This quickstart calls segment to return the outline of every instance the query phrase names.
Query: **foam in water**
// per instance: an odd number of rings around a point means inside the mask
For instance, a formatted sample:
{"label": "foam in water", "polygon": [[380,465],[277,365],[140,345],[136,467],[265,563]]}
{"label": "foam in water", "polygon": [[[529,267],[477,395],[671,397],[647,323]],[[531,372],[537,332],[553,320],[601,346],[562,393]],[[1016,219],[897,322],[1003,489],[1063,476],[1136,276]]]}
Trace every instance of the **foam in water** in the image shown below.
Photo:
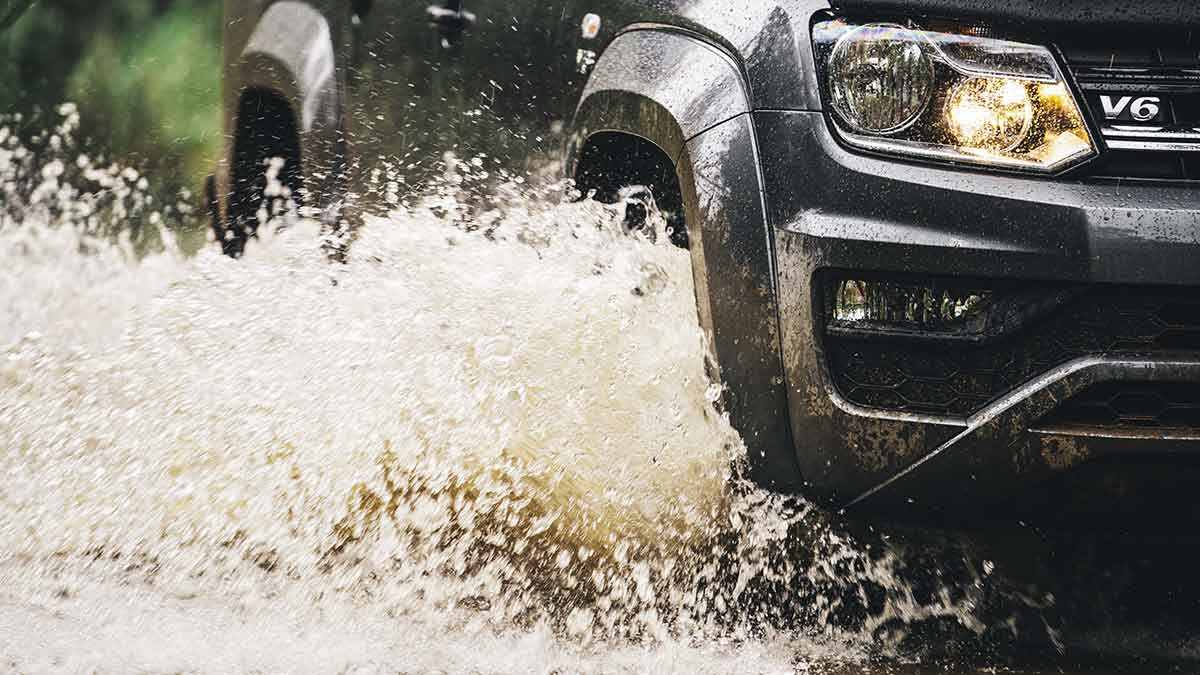
{"label": "foam in water", "polygon": [[[0,531],[7,645],[16,667],[323,670],[410,664],[420,670],[627,670],[728,671],[734,662],[762,671],[865,657],[869,644],[835,629],[839,615],[862,613],[861,634],[872,640],[894,625],[940,616],[982,633],[974,611],[988,578],[919,598],[896,574],[896,553],[862,546],[811,505],[755,490],[737,475],[741,441],[713,404],[720,390],[704,376],[705,344],[696,320],[688,254],[666,242],[622,234],[622,205],[558,202],[514,178],[495,190],[506,208],[473,213],[454,199],[455,182],[363,224],[344,264],[328,263],[317,223],[294,219],[279,232],[269,226],[237,262],[209,250],[184,257],[166,235],[163,251],[140,256],[100,224],[127,216],[141,180],[118,166],[83,187],[62,184],[58,171],[14,173],[9,162],[0,237]],[[10,136],[0,143],[11,157],[19,146]],[[65,636],[95,630],[79,643]]]}

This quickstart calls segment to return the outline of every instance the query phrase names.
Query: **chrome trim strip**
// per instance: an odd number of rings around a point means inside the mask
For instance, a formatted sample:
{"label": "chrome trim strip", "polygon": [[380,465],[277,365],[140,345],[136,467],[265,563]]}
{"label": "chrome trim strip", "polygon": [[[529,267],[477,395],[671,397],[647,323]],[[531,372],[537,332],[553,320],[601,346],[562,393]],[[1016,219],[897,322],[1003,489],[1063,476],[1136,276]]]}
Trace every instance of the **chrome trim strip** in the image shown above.
{"label": "chrome trim strip", "polygon": [[1106,143],[1110,149],[1161,152],[1200,152],[1200,142],[1174,141],[1119,140],[1111,140]]}
{"label": "chrome trim strip", "polygon": [[1187,140],[1200,141],[1200,130],[1182,131],[1166,131],[1161,127],[1132,127],[1114,126],[1102,128],[1102,133],[1105,137],[1153,139]]}
{"label": "chrome trim strip", "polygon": [[1200,440],[1200,433],[1187,427],[1136,427],[1102,426],[1097,427],[1056,424],[1043,426],[1034,426],[1029,429],[1029,433],[1041,435],[1061,435],[1088,438],[1145,441],[1187,441]]}
{"label": "chrome trim strip", "polygon": [[1112,125],[1102,129],[1102,133],[1113,136],[1126,135],[1139,135],[1149,133],[1157,133],[1165,131],[1165,127],[1159,126],[1152,127],[1148,126],[1118,125]]}

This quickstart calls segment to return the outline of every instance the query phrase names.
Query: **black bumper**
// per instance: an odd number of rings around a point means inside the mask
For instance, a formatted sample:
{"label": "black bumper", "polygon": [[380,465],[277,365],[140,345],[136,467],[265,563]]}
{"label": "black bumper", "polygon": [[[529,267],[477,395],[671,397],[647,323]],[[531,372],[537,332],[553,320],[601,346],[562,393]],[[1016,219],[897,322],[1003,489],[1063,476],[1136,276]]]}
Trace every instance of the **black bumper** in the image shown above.
{"label": "black bumper", "polygon": [[1083,178],[1039,178],[917,164],[851,153],[836,142],[819,112],[761,112],[755,114],[769,219],[774,239],[783,356],[792,429],[800,468],[811,493],[838,506],[885,506],[892,510],[960,510],[964,505],[1013,504],[1019,495],[1037,496],[1021,502],[1042,505],[1047,490],[1060,490],[1064,475],[1082,476],[1104,465],[1094,489],[1119,496],[1131,486],[1121,481],[1121,462],[1200,453],[1200,429],[1056,423],[1056,411],[1071,400],[1106,383],[1130,383],[1185,392],[1200,390],[1200,353],[1189,343],[1178,349],[1064,349],[1060,360],[1022,374],[1006,390],[980,397],[978,407],[934,413],[852,403],[834,377],[825,331],[822,280],[828,271],[981,279],[1078,289],[1092,294],[1166,291],[1186,304],[1193,289],[1200,296],[1200,186],[1192,182],[1127,184]]}

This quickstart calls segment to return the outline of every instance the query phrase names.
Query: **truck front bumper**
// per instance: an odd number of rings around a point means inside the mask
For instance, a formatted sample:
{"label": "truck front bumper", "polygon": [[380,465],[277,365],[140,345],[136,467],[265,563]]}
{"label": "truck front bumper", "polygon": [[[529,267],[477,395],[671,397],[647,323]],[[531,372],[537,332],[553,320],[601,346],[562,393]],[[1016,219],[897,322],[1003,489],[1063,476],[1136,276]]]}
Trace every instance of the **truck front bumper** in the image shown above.
{"label": "truck front bumper", "polygon": [[[837,143],[821,114],[812,112],[757,112],[754,119],[774,253],[789,412],[799,467],[811,493],[835,505],[954,515],[967,506],[1004,504],[1039,509],[1101,504],[1128,511],[1119,498],[1141,497],[1157,483],[1135,483],[1143,466],[1166,460],[1168,476],[1184,476],[1172,462],[1188,464],[1188,452],[1200,457],[1200,425],[1191,426],[1189,406],[1200,404],[1200,189],[1195,183],[1120,183],[1070,177],[1042,178],[920,164],[853,153]],[[847,344],[833,339],[827,330],[830,273],[851,277],[957,279],[1068,291],[1078,300],[1045,311],[1028,324],[984,347],[941,346],[933,339],[912,347],[887,339]],[[1157,407],[1172,413],[1159,421],[1145,411]],[[1088,417],[1071,414],[1098,407],[1111,409]],[[1108,395],[1107,404],[1083,398]]]}

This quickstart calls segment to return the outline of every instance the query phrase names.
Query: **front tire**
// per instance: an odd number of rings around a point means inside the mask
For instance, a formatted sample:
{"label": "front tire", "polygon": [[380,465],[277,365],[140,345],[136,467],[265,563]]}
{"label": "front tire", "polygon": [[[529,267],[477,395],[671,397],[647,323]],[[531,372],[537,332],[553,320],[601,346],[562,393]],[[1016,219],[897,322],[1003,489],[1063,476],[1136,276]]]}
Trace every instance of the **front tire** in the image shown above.
{"label": "front tire", "polygon": [[294,114],[282,96],[269,92],[251,90],[244,93],[239,104],[237,128],[232,161],[232,183],[225,226],[219,237],[223,253],[234,258],[242,257],[248,240],[257,236],[260,227],[301,206],[303,202],[303,176],[299,146],[299,137]]}

